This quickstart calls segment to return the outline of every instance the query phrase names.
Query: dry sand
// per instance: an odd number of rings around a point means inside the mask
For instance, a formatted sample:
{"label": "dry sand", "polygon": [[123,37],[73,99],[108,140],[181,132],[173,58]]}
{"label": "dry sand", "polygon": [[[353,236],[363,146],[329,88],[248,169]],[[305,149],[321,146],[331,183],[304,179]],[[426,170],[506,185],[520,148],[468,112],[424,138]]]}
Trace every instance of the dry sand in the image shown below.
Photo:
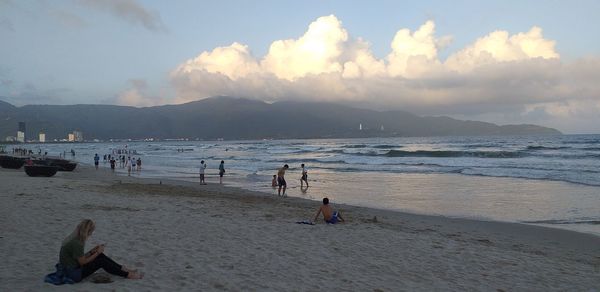
{"label": "dry sand", "polygon": [[[30,178],[20,171],[0,169],[0,291],[105,291],[218,291],[435,291],[445,290],[464,291],[600,291],[600,237],[568,231],[520,224],[489,222],[410,214],[334,204],[349,222],[336,225],[301,225],[294,222],[311,219],[319,206],[318,202],[294,198],[284,198],[213,184],[201,186],[190,183],[132,178],[112,175],[107,169],[96,170],[80,166],[74,173],[61,173],[51,178]],[[43,276],[53,271],[62,239],[84,218],[94,219],[98,227],[86,245],[86,249],[101,243],[107,243],[105,253],[119,262],[145,272],[143,280],[129,280],[111,276],[113,283],[97,284],[88,280],[66,287],[43,283]]]}

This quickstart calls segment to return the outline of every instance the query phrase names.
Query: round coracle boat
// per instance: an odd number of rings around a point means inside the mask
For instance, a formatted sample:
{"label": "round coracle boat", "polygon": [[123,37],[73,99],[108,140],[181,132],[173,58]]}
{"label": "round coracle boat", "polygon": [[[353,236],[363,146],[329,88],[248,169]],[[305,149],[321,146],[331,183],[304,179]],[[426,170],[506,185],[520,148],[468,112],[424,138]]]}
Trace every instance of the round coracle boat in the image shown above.
{"label": "round coracle boat", "polygon": [[33,177],[49,177],[54,176],[57,172],[59,167],[47,165],[37,165],[33,164],[35,165],[25,165],[24,168],[27,175]]}

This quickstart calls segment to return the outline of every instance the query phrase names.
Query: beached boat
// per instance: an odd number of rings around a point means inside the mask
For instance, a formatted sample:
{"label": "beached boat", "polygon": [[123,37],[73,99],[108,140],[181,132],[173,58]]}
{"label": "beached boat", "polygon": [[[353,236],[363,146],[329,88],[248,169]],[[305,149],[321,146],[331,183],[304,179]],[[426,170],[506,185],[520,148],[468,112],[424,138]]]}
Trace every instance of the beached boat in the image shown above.
{"label": "beached boat", "polygon": [[21,168],[24,164],[26,160],[26,158],[21,157],[17,157],[9,155],[0,155],[0,165],[2,168],[17,169]]}
{"label": "beached boat", "polygon": [[58,169],[59,168],[55,166],[43,165],[37,165],[33,164],[35,165],[25,165],[24,168],[27,175],[33,177],[49,177],[53,176],[57,173]]}
{"label": "beached boat", "polygon": [[74,162],[64,159],[50,158],[45,159],[48,163],[48,165],[55,166],[58,168],[58,171],[72,171],[76,168],[77,164],[78,163]]}

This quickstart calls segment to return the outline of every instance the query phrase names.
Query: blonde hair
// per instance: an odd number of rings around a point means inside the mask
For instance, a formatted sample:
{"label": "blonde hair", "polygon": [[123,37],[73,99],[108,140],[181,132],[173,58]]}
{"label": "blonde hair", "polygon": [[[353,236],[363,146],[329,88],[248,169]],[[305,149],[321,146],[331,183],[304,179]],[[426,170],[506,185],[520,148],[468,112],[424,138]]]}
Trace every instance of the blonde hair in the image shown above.
{"label": "blonde hair", "polygon": [[95,223],[90,219],[85,219],[80,222],[76,228],[63,242],[64,243],[71,240],[71,239],[76,238],[83,243],[84,243],[91,234],[95,229]]}

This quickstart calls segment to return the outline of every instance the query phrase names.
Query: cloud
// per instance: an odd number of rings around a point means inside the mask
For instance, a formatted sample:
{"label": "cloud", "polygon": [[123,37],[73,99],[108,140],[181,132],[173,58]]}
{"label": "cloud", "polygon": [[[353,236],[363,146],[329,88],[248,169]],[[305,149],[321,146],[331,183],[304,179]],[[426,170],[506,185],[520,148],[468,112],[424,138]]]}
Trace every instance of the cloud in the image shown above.
{"label": "cloud", "polygon": [[197,57],[179,66],[177,70],[184,74],[196,71],[205,71],[209,73],[222,74],[233,80],[236,80],[247,75],[260,72],[258,64],[251,55],[247,47],[238,43],[234,43],[227,47],[220,47],[216,48],[211,52],[203,52]]}
{"label": "cloud", "polygon": [[32,83],[27,82],[19,86],[15,85],[13,81],[8,79],[4,79],[0,81],[5,88],[0,87],[0,89],[6,89],[6,91],[2,90],[4,93],[3,100],[17,106],[20,106],[28,104],[60,104],[64,101],[63,96],[71,92],[71,90],[67,88],[58,88],[40,89]]}
{"label": "cloud", "polygon": [[279,40],[272,43],[266,56],[261,62],[261,67],[267,72],[272,73],[279,78],[289,80],[295,80],[299,78],[304,77],[308,74],[316,74],[336,72],[341,72],[343,68],[338,60],[344,52],[343,44],[347,42],[348,38],[348,34],[340,22],[334,15],[322,17],[311,23],[306,33],[298,39]]}
{"label": "cloud", "polygon": [[[147,82],[143,79],[129,79],[128,82],[129,88],[119,94],[115,100],[116,104],[120,105],[131,106],[152,106],[164,103],[164,100],[155,96],[150,96],[147,91],[148,91],[148,87]],[[113,101],[108,103],[114,103]]]}
{"label": "cloud", "polygon": [[555,41],[544,38],[542,29],[534,26],[526,32],[513,34],[499,30],[490,33],[448,56],[444,61],[438,55],[452,40],[451,36],[436,36],[434,22],[429,20],[415,30],[401,29],[391,38],[389,55],[381,59],[374,56],[367,41],[352,37],[334,15],[317,18],[299,38],[274,41],[265,56],[257,59],[246,45],[235,42],[229,46],[219,47],[184,62],[171,72],[171,82],[177,93],[175,103],[220,95],[230,95],[271,101],[284,100],[333,101],[377,109],[402,109],[424,114],[507,117],[504,123],[515,122],[515,112],[524,119],[533,119],[533,111],[541,112],[558,120],[571,118],[587,110],[586,114],[600,123],[600,109],[596,106],[600,98],[600,58],[595,57],[564,63],[555,49]]}
{"label": "cloud", "polygon": [[544,39],[542,35],[542,29],[538,27],[532,27],[528,33],[520,33],[510,36],[508,32],[504,31],[495,31],[484,37],[479,39],[473,44],[454,54],[448,58],[445,64],[453,70],[462,71],[467,71],[479,66],[501,62],[525,60],[534,58],[553,59],[558,59],[559,55],[554,48],[555,42],[553,41]]}
{"label": "cloud", "polygon": [[76,0],[81,4],[91,8],[108,12],[116,17],[135,24],[140,24],[147,29],[156,32],[168,30],[162,21],[159,13],[147,9],[135,0]]}

